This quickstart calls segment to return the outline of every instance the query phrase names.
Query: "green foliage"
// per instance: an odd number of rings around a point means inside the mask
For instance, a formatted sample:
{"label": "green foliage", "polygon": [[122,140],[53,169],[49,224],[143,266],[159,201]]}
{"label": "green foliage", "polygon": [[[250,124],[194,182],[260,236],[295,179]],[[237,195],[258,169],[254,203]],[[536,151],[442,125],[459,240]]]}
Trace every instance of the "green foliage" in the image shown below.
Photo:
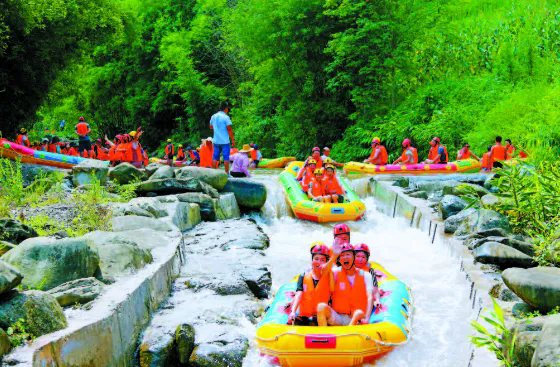
{"label": "green foliage", "polygon": [[[471,343],[477,347],[487,348],[496,355],[502,366],[511,367],[513,366],[513,359],[516,335],[510,335],[510,332],[505,323],[503,311],[497,303],[493,297],[494,311],[488,316],[480,316],[489,326],[493,327],[493,331],[489,329],[477,321],[473,321],[471,324],[478,334],[475,336],[470,336]],[[508,344],[508,340],[511,340],[508,349],[504,350],[503,346]]]}
{"label": "green foliage", "polygon": [[22,345],[28,341],[34,340],[35,336],[30,333],[27,329],[27,325],[26,321],[21,317],[16,323],[7,328],[6,332],[9,337],[11,343],[13,347],[16,347]]}
{"label": "green foliage", "polygon": [[[529,320],[532,318],[542,316],[542,314],[537,310],[527,313],[523,313],[522,316],[528,320],[530,322]],[[560,306],[556,306],[555,308],[547,313],[548,316],[558,314],[560,313]]]}
{"label": "green foliage", "polygon": [[127,184],[122,185],[115,182],[116,192],[119,198],[115,201],[122,202],[129,202],[129,201],[137,196],[136,193],[135,189],[137,188],[134,186],[142,181],[141,179],[137,179],[132,181]]}
{"label": "green foliage", "polygon": [[23,205],[25,194],[23,187],[23,178],[21,168],[21,164],[19,161],[13,162],[6,159],[0,159],[0,191],[2,198],[0,201],[0,217],[12,217],[12,209]]}
{"label": "green foliage", "polygon": [[475,208],[486,209],[486,207],[482,201],[482,199],[479,195],[477,191],[471,185],[460,184],[458,187],[460,193],[460,197],[467,202],[467,206],[462,210],[466,210],[473,207]]}
{"label": "green foliage", "polygon": [[96,230],[107,231],[111,231],[111,222],[112,214],[108,205],[109,201],[109,196],[107,191],[99,182],[93,174],[92,176],[92,183],[83,191],[76,191],[73,196],[77,211],[77,215],[72,221],[71,225],[73,232],[76,236],[81,236],[85,234]]}

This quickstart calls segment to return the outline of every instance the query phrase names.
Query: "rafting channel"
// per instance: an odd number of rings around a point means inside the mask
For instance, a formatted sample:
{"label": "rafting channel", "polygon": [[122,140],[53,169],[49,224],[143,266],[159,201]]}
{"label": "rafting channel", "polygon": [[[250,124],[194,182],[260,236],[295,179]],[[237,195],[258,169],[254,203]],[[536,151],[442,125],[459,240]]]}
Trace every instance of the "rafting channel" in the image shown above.
{"label": "rafting channel", "polygon": [[[414,309],[412,317],[412,337],[409,343],[396,349],[376,362],[374,366],[494,366],[498,364],[494,356],[483,350],[474,351],[468,336],[474,334],[470,322],[478,318],[480,310],[472,305],[470,298],[471,284],[460,270],[462,261],[442,242],[436,239],[433,243],[427,233],[411,227],[402,219],[386,216],[376,209],[375,199],[369,193],[369,178],[351,180],[352,187],[363,199],[367,208],[365,218],[355,222],[345,222],[351,227],[351,243],[368,243],[372,252],[370,260],[380,263],[389,271],[403,281],[411,288],[414,302]],[[270,247],[265,251],[272,276],[272,294],[295,276],[303,272],[310,264],[309,246],[316,241],[332,242],[333,223],[319,224],[294,218],[287,205],[284,192],[275,171],[259,171],[252,178],[266,185],[268,193],[267,201],[260,215],[251,215],[270,238]],[[261,356],[253,342],[242,366],[248,367],[269,366],[267,359]],[[256,329],[246,322],[249,339],[254,337]]]}

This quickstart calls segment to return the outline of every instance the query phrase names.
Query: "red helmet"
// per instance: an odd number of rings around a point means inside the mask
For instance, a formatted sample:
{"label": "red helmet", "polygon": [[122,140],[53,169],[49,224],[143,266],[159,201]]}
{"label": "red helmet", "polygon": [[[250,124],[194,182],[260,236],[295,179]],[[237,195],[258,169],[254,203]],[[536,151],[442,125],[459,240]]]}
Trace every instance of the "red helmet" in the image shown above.
{"label": "red helmet", "polygon": [[405,148],[409,146],[411,142],[410,139],[407,138],[403,140],[402,145]]}
{"label": "red helmet", "polygon": [[354,247],[354,251],[356,252],[361,251],[366,253],[368,259],[370,255],[370,251],[369,248],[366,244],[362,243],[355,246]]}
{"label": "red helmet", "polygon": [[85,119],[82,115],[80,118],[79,116],[79,121],[85,121]]}
{"label": "red helmet", "polygon": [[354,246],[349,243],[345,243],[340,246],[341,251],[340,254],[344,253],[342,252],[346,252],[350,251],[354,253],[355,253],[355,251]]}
{"label": "red helmet", "polygon": [[334,227],[334,235],[335,237],[342,234],[350,234],[350,229],[347,224],[341,223],[343,224],[339,224]]}
{"label": "red helmet", "polygon": [[320,148],[319,147],[315,147],[311,150],[314,152],[316,151],[320,152]]}
{"label": "red helmet", "polygon": [[325,244],[321,243],[316,243],[311,247],[310,252],[312,256],[312,257],[316,254],[318,254],[323,255],[327,257],[327,261],[330,256],[330,250]]}
{"label": "red helmet", "polygon": [[439,137],[435,137],[434,136],[433,141],[437,141],[435,142],[440,143],[440,138]]}

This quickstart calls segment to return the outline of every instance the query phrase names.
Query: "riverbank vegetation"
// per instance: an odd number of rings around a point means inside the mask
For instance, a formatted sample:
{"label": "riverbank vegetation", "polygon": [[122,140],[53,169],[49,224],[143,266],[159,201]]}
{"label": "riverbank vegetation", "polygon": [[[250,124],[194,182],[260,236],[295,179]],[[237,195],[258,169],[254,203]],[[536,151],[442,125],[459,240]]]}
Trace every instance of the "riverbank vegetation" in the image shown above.
{"label": "riverbank vegetation", "polygon": [[535,0],[393,1],[299,0],[279,1],[247,0],[156,1],[136,0],[82,0],[69,4],[56,0],[51,7],[13,0],[0,22],[0,60],[11,60],[4,72],[21,75],[19,86],[9,77],[0,87],[5,97],[26,96],[13,105],[2,104],[2,115],[8,117],[5,135],[24,122],[35,123],[35,133],[58,129],[58,120],[68,120],[65,131],[71,134],[77,116],[86,115],[96,135],[112,135],[142,126],[146,132],[144,144],[153,152],[169,137],[179,142],[194,145],[211,133],[207,123],[222,99],[231,101],[237,142],[258,142],[265,156],[303,155],[314,145],[334,146],[332,157],[340,161],[356,160],[368,154],[371,138],[378,135],[386,144],[393,159],[400,151],[400,141],[409,136],[424,157],[431,135],[439,135],[451,152],[467,140],[479,156],[499,133],[534,153],[540,159],[557,159],[560,139],[560,98],[558,57],[560,49],[560,5],[556,2]]}

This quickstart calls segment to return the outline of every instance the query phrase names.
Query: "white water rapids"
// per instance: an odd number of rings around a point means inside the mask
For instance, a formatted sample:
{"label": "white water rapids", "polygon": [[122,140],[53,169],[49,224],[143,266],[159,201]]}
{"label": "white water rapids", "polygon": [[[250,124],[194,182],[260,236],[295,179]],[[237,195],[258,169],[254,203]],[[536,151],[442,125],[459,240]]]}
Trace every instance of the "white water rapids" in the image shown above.
{"label": "white water rapids", "polygon": [[[396,349],[376,362],[374,366],[468,367],[472,351],[468,336],[474,334],[470,322],[477,318],[478,308],[472,309],[472,302],[469,298],[470,284],[460,270],[460,260],[454,256],[446,245],[437,240],[432,244],[427,233],[409,227],[403,221],[385,216],[376,210],[374,198],[367,196],[367,178],[353,183],[359,195],[363,195],[367,210],[365,219],[355,222],[347,222],[351,229],[351,243],[368,243],[372,252],[371,259],[381,264],[390,272],[403,281],[411,288],[414,302],[414,312],[412,318],[412,338],[409,343]],[[270,247],[266,252],[270,265],[273,282],[272,288],[273,292],[309,266],[310,262],[309,248],[312,242],[320,240],[330,244],[333,238],[332,233],[334,224],[318,224],[293,218],[285,201],[285,195],[275,173],[266,172],[253,175],[254,179],[267,185],[268,197],[262,216],[253,216],[270,238]],[[268,367],[266,359],[261,357],[253,343],[243,365],[249,367]],[[496,360],[489,357],[470,365],[478,367],[496,366]],[[255,336],[255,326],[247,322],[247,332],[250,340]]]}

